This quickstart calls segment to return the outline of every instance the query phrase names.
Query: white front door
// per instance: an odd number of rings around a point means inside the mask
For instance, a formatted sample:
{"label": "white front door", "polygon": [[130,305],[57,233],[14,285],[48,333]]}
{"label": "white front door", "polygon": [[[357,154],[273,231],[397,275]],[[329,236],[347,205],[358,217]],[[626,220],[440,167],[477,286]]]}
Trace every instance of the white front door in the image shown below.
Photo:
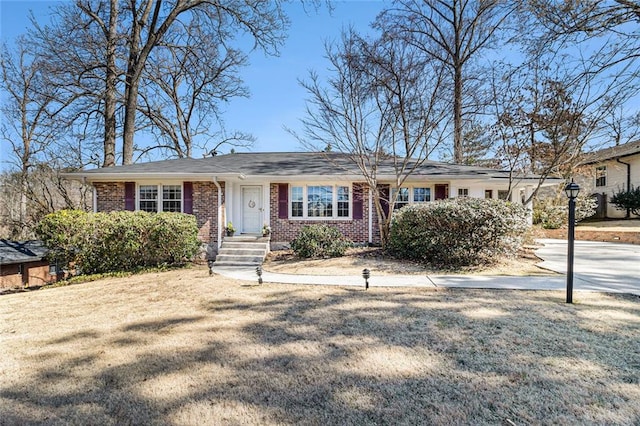
{"label": "white front door", "polygon": [[242,198],[242,224],[241,233],[260,233],[262,228],[263,212],[264,211],[262,201],[262,187],[258,186],[241,186]]}

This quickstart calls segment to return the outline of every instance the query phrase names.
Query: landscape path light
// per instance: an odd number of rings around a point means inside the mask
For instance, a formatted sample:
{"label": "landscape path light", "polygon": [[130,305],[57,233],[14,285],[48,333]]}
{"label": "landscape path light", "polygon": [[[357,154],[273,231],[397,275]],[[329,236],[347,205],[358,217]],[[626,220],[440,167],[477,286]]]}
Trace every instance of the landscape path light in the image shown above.
{"label": "landscape path light", "polygon": [[366,268],[362,270],[362,276],[365,280],[365,289],[368,289],[369,287],[368,279],[370,278],[370,270]]}
{"label": "landscape path light", "polygon": [[575,229],[575,215],[576,199],[580,191],[580,187],[573,180],[565,186],[565,193],[569,200],[568,211],[568,245],[567,268],[567,278],[566,299],[566,303],[573,303],[572,299],[573,291],[573,281],[574,251]]}
{"label": "landscape path light", "polygon": [[258,283],[261,284],[263,283],[262,275],[263,273],[262,266],[260,265],[259,264],[256,268],[256,273],[258,277]]}

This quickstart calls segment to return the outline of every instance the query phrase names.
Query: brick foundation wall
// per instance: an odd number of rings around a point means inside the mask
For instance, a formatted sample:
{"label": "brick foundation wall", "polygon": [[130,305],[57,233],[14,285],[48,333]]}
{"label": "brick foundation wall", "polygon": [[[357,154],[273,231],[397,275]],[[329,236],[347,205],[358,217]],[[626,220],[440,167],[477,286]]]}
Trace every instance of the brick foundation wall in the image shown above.
{"label": "brick foundation wall", "polygon": [[21,288],[27,286],[40,286],[57,281],[56,275],[49,275],[49,261],[45,261],[41,261],[22,263],[23,267],[24,275],[19,273],[19,264],[3,265],[0,266],[0,290],[4,290],[17,288]]}
{"label": "brick foundation wall", "polygon": [[[280,219],[278,212],[278,184],[273,182],[270,186],[270,223],[272,231],[271,240],[275,242],[289,242],[293,240],[304,226],[323,223],[338,228],[343,235],[355,243],[368,243],[369,239],[368,218],[369,213],[368,192],[366,189],[363,193],[363,218],[356,220],[302,220]],[[377,232],[377,222],[374,217],[374,243],[379,243],[379,232]]]}
{"label": "brick foundation wall", "polygon": [[[640,232],[635,232],[607,231],[606,229],[597,231],[587,230],[580,230],[579,228],[575,230],[575,240],[591,241],[614,242],[632,244],[640,244]],[[568,231],[565,227],[560,229],[549,230],[541,229],[539,238],[547,238],[567,240],[568,236],[567,235]]]}

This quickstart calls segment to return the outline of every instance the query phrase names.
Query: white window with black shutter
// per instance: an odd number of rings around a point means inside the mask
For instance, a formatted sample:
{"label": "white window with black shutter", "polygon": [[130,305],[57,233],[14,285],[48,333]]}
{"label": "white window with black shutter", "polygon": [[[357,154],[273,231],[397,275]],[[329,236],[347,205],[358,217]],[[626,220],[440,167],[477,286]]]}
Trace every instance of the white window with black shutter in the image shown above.
{"label": "white window with black shutter", "polygon": [[172,183],[145,183],[125,182],[125,210],[137,210],[149,212],[177,212],[192,213],[193,197],[192,199],[193,187],[192,182]]}
{"label": "white window with black shutter", "polygon": [[337,220],[362,219],[363,213],[363,207],[362,186],[358,184],[278,184],[278,196],[279,218],[314,220]]}

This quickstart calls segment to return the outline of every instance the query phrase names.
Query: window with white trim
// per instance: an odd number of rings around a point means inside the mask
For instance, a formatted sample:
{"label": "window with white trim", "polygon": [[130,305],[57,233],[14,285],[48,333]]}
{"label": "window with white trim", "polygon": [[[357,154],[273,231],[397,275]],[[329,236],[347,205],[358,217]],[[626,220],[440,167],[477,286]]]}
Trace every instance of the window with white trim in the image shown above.
{"label": "window with white trim", "polygon": [[461,198],[467,198],[469,195],[469,188],[458,188],[458,197]]}
{"label": "window with white trim", "polygon": [[508,201],[509,199],[509,191],[507,190],[498,190],[498,199]]}
{"label": "window with white trim", "polygon": [[607,166],[598,166],[600,167],[596,167],[596,177],[595,186],[598,187],[602,187],[606,186],[607,174]]}
{"label": "window with white trim", "polygon": [[397,191],[397,196],[395,199],[394,210],[397,210],[409,204],[409,195],[410,193],[409,188],[405,187],[398,188],[400,189],[393,188],[392,195],[392,200]]}
{"label": "window with white trim", "polygon": [[414,194],[413,201],[416,203],[427,202],[431,201],[431,188],[421,187],[414,187],[413,190],[413,196]]}
{"label": "window with white trim", "polygon": [[303,209],[304,202],[303,187],[292,187],[291,192],[291,217],[304,217],[304,207]]}
{"label": "window with white trim", "polygon": [[427,187],[402,187],[398,189],[393,188],[391,193],[392,199],[397,191],[398,196],[394,205],[394,211],[410,204],[427,202],[431,201],[431,188]]}
{"label": "window with white trim", "polygon": [[345,219],[350,217],[351,213],[351,199],[349,186],[319,185],[306,185],[304,186],[291,186],[290,191],[290,207],[289,212],[291,218],[338,218]]}
{"label": "window with white trim", "polygon": [[139,210],[149,212],[182,212],[182,185],[139,185],[138,190],[138,206]]}

